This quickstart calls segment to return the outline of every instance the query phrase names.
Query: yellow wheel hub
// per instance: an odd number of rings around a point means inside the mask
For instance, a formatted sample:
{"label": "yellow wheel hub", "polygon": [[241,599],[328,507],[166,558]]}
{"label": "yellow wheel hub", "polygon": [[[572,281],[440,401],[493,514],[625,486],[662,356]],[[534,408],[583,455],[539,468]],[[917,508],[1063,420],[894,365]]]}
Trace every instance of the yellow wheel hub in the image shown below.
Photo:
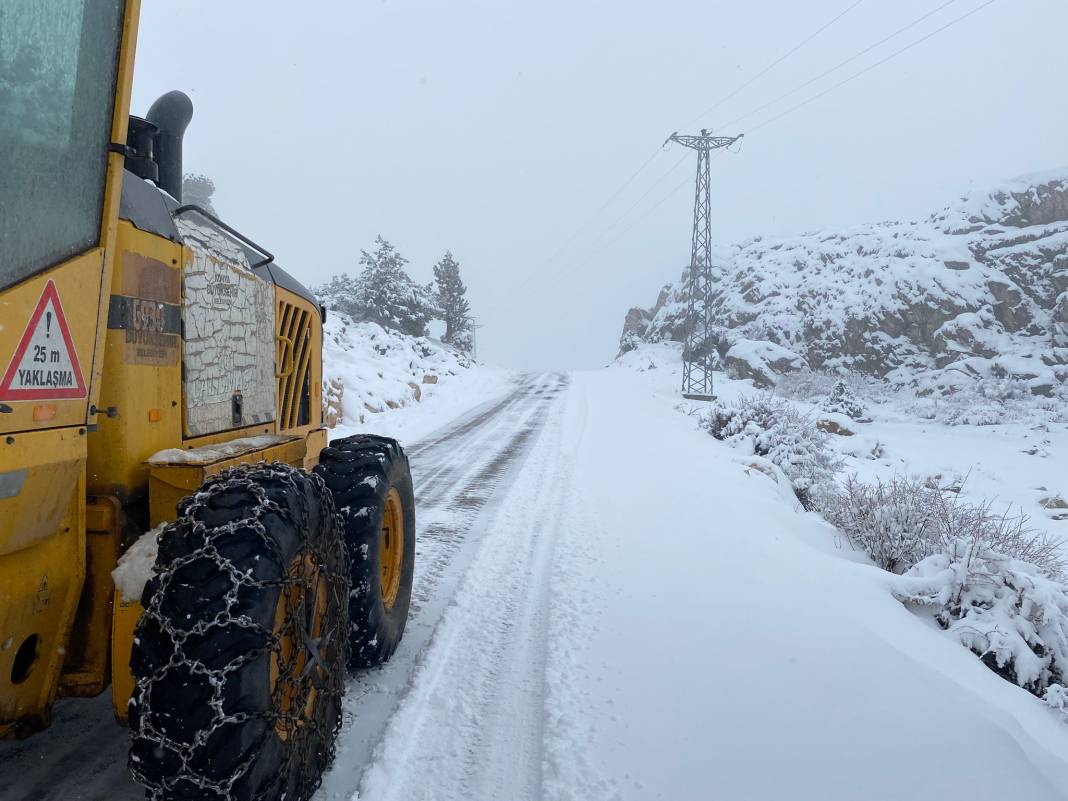
{"label": "yellow wheel hub", "polygon": [[329,603],[327,584],[322,578],[318,565],[309,553],[295,558],[290,566],[285,584],[276,606],[274,632],[279,644],[271,653],[270,668],[271,693],[278,715],[274,729],[280,739],[287,740],[293,730],[312,718],[318,691],[315,686],[322,684],[323,667],[315,650],[320,646]]}
{"label": "yellow wheel hub", "polygon": [[379,557],[380,563],[380,583],[383,602],[386,609],[391,610],[396,600],[400,589],[404,558],[404,543],[405,537],[403,511],[400,495],[396,488],[391,488],[387,496],[380,537]]}

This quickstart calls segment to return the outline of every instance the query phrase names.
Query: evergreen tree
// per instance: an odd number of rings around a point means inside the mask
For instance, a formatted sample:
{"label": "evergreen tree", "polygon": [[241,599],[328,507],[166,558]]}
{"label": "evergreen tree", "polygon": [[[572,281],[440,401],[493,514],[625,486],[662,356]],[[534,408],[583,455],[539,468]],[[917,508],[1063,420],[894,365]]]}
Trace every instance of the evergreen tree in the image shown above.
{"label": "evergreen tree", "polygon": [[[413,281],[403,269],[408,260],[399,254],[391,243],[379,236],[375,240],[376,248],[373,254],[363,250],[359,261],[364,267],[353,288],[350,312],[355,319],[374,322],[386,328],[414,336],[425,336],[427,324],[434,314],[433,301],[428,288]],[[335,282],[343,277],[335,277]]]}
{"label": "evergreen tree", "polygon": [[448,250],[442,259],[434,267],[434,272],[436,285],[435,300],[440,314],[446,326],[443,341],[456,347],[467,354],[473,349],[473,324],[470,315],[470,306],[466,296],[466,287],[460,277],[459,264]]}
{"label": "evergreen tree", "polygon": [[212,203],[212,198],[215,191],[215,185],[212,179],[206,175],[202,174],[187,173],[183,177],[182,196],[182,202],[186,204],[195,204],[209,212],[217,215]]}
{"label": "evergreen tree", "polygon": [[830,396],[821,406],[826,411],[846,415],[853,419],[858,420],[864,417],[866,413],[864,406],[856,397],[845,382],[840,379],[835,383]]}

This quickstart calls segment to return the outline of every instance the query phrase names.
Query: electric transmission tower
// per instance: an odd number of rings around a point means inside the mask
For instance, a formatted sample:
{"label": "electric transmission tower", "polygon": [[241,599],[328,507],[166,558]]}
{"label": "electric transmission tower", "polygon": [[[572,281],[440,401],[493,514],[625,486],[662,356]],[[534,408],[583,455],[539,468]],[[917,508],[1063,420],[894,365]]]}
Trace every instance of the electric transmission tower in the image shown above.
{"label": "electric transmission tower", "polygon": [[711,311],[709,303],[712,287],[710,220],[710,186],[709,155],[711,151],[731,145],[744,136],[726,137],[713,136],[703,128],[699,135],[679,135],[676,131],[664,143],[673,142],[696,151],[698,155],[693,222],[691,261],[688,276],[688,292],[683,355],[683,373],[682,392],[684,397],[697,400],[709,400],[713,398],[712,376]]}

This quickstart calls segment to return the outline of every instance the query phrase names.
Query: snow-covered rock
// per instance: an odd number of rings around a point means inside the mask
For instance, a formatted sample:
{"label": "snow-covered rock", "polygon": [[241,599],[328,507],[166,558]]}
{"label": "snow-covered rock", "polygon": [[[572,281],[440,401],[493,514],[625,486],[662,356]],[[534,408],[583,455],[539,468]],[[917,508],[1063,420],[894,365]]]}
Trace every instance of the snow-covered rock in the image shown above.
{"label": "snow-covered rock", "polygon": [[354,426],[365,422],[372,416],[420,402],[423,398],[425,388],[466,372],[475,364],[471,359],[453,348],[429,337],[416,337],[390,330],[371,322],[355,322],[343,313],[332,311],[324,328],[324,395],[332,405],[328,410],[335,424]]}
{"label": "snow-covered rock", "polygon": [[[710,300],[717,328],[713,345],[724,358],[741,343],[765,340],[802,357],[813,368],[846,368],[917,388],[925,394],[947,394],[982,378],[1009,378],[1025,382],[1033,394],[1049,396],[1068,379],[1068,167],[1011,181],[989,192],[973,192],[925,220],[915,222],[886,222],[787,237],[757,237],[714,253],[715,284]],[[631,350],[638,342],[680,341],[684,330],[685,296],[682,282],[664,287],[653,307],[628,311],[621,340],[621,351]]]}
{"label": "snow-covered rock", "polygon": [[770,341],[760,341],[745,339],[740,339],[729,348],[724,357],[724,362],[728,372],[732,377],[740,379],[751,379],[756,387],[769,387],[774,385],[778,375],[807,367],[804,359],[789,349]]}

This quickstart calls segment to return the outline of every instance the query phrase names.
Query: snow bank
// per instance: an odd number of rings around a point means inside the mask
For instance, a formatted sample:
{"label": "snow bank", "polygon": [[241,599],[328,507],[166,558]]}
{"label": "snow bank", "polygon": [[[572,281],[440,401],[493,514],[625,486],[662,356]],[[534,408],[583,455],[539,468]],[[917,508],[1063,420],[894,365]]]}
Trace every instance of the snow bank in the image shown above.
{"label": "snow bank", "polygon": [[[739,454],[701,431],[697,419],[677,413],[700,404],[680,404],[676,373],[659,368],[640,371],[624,368],[576,375],[572,402],[585,425],[568,430],[566,439],[578,448],[573,473],[559,474],[580,507],[591,512],[592,524],[566,510],[561,546],[582,545],[582,558],[565,551],[567,578],[554,597],[560,625],[550,630],[553,652],[582,654],[566,675],[564,704],[549,705],[552,798],[643,799],[647,798],[847,801],[920,799],[1064,801],[1068,796],[1068,731],[1061,714],[990,670],[946,633],[905,610],[890,589],[894,577],[862,561],[821,518],[784,502],[776,482],[741,463]],[[666,469],[635,473],[635,438],[627,432],[640,432],[640,450]],[[593,786],[561,786],[556,777],[611,777]],[[728,400],[747,385],[723,378],[716,391]],[[575,615],[592,620],[592,629],[574,625]]]}
{"label": "snow bank", "polygon": [[409,439],[420,436],[480,403],[502,394],[514,385],[516,374],[509,370],[483,365],[430,337],[415,337],[389,330],[370,322],[355,322],[346,315],[332,310],[324,329],[324,396],[336,409],[335,429],[331,433],[331,438],[359,432],[377,433]]}

